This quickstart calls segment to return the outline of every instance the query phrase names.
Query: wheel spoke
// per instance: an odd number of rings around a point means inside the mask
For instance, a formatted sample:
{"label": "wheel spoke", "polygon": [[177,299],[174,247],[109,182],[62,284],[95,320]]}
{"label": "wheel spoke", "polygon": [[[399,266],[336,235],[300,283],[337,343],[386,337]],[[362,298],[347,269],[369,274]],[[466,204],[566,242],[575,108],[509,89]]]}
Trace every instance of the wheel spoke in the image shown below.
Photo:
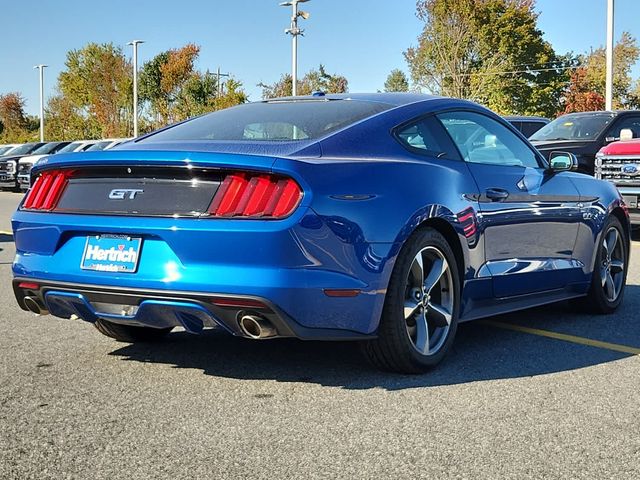
{"label": "wheel spoke", "polygon": [[616,247],[618,240],[618,233],[616,228],[612,228],[606,236],[604,245],[607,252],[608,259],[611,259]]}
{"label": "wheel spoke", "polygon": [[413,274],[415,282],[416,282],[414,286],[421,287],[424,280],[424,267],[423,263],[422,252],[418,252],[411,266],[411,271]]}
{"label": "wheel spoke", "polygon": [[608,270],[606,274],[605,285],[605,291],[607,292],[607,296],[610,301],[614,301],[616,298],[616,289],[614,281],[612,276],[610,272]]}
{"label": "wheel spoke", "polygon": [[432,320],[437,327],[445,327],[451,324],[452,316],[450,312],[444,307],[441,305],[430,303],[428,305],[427,314],[428,318],[432,319]]}
{"label": "wheel spoke", "polygon": [[430,293],[433,288],[437,285],[444,274],[448,270],[448,265],[446,261],[442,259],[435,259],[433,262],[429,273],[424,281],[424,288],[427,293]]}
{"label": "wheel spoke", "polygon": [[404,314],[405,320],[407,320],[413,317],[417,312],[421,304],[418,302],[411,299],[406,299],[404,305]]}
{"label": "wheel spoke", "polygon": [[612,274],[613,273],[618,273],[623,271],[624,269],[624,262],[621,260],[612,260],[610,265]]}
{"label": "wheel spoke", "polygon": [[600,274],[601,284],[603,288],[605,287],[608,273],[608,270],[606,266],[600,269]]}
{"label": "wheel spoke", "polygon": [[430,341],[429,334],[429,330],[425,312],[424,312],[416,317],[416,338],[415,345],[418,350],[425,355],[429,353],[429,345]]}

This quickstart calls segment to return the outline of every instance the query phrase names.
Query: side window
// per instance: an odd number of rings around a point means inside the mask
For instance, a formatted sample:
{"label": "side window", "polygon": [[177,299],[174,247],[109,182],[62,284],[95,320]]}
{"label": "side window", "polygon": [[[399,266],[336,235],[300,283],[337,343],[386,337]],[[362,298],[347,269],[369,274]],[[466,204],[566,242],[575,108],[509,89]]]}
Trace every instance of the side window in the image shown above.
{"label": "side window", "polygon": [[437,116],[459,150],[464,160],[473,163],[539,168],[540,166],[536,155],[530,147],[505,126],[487,116],[472,112],[459,111],[443,113]]}
{"label": "side window", "polygon": [[618,122],[611,128],[607,134],[607,137],[614,137],[619,140],[621,130],[626,129],[631,130],[633,134],[633,138],[640,138],[640,116],[628,116],[622,119]]}
{"label": "side window", "polygon": [[396,138],[407,147],[417,153],[439,158],[445,158],[455,160],[460,160],[460,157],[441,125],[433,116],[429,116],[416,121],[400,128],[395,132]]}
{"label": "side window", "polygon": [[543,127],[544,127],[545,123],[541,122],[536,122],[530,121],[532,122],[524,122],[522,123],[522,127],[520,130],[523,134],[524,136],[528,138],[531,136]]}

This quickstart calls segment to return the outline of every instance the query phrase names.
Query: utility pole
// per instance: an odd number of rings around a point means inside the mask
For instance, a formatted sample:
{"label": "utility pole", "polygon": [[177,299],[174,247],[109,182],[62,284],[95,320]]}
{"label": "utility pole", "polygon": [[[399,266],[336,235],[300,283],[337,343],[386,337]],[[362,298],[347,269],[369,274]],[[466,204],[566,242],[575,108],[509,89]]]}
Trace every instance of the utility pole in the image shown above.
{"label": "utility pole", "polygon": [[606,53],[606,93],[605,97],[606,103],[606,110],[609,111],[613,109],[613,74],[614,60],[613,56],[614,44],[614,0],[608,0],[607,11],[607,30]]}
{"label": "utility pole", "polygon": [[136,137],[138,136],[138,84],[138,60],[137,55],[138,49],[138,45],[145,42],[141,40],[134,40],[126,44],[133,46],[133,136]]}
{"label": "utility pole", "polygon": [[40,119],[40,142],[44,142],[44,69],[48,65],[40,64],[32,67],[39,70],[39,83],[40,105],[39,113]]}
{"label": "utility pole", "polygon": [[216,90],[217,96],[216,94],[217,98],[218,98],[222,96],[223,90],[221,82],[221,77],[228,77],[231,75],[228,73],[221,73],[221,69],[218,66],[216,75],[217,79],[217,85],[216,83],[217,92]]}
{"label": "utility pole", "polygon": [[290,28],[285,30],[285,34],[291,34],[292,36],[292,95],[297,96],[297,58],[298,36],[305,34],[303,29],[298,28],[298,17],[302,17],[305,20],[309,18],[310,14],[303,11],[298,11],[298,4],[310,1],[308,0],[292,0],[280,3],[280,6],[292,6],[292,15]]}

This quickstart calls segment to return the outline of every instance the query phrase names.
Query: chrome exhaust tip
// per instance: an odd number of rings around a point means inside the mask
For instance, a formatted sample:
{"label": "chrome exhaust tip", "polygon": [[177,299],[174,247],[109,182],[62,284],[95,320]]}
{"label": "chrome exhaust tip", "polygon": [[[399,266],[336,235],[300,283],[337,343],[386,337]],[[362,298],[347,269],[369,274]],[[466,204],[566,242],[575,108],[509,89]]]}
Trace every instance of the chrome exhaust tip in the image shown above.
{"label": "chrome exhaust tip", "polygon": [[239,322],[240,327],[243,333],[248,337],[254,339],[262,339],[277,336],[277,331],[269,321],[256,315],[243,315]]}
{"label": "chrome exhaust tip", "polygon": [[29,296],[24,296],[23,301],[28,310],[37,315],[46,315],[49,313],[46,309],[42,308],[38,302],[33,298]]}

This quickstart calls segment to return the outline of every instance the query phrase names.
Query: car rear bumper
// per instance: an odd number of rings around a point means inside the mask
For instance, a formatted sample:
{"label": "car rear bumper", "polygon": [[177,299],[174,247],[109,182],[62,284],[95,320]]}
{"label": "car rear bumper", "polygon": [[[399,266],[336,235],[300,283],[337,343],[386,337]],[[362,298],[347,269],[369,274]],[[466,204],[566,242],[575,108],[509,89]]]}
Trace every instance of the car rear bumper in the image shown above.
{"label": "car rear bumper", "polygon": [[[280,221],[213,220],[66,215],[18,211],[13,219],[16,256],[13,266],[15,294],[21,307],[26,309],[23,297],[35,295],[41,307],[60,317],[76,315],[89,321],[102,318],[121,323],[161,327],[170,322],[187,327],[180,319],[197,317],[203,328],[220,324],[231,333],[240,334],[237,318],[243,308],[224,309],[209,300],[213,298],[250,298],[266,304],[274,316],[271,320],[280,336],[292,336],[306,339],[359,338],[376,332],[396,249],[394,244],[368,244],[358,237],[348,241],[338,236],[323,220],[309,209],[302,209],[290,218]],[[129,235],[142,238],[142,248],[136,273],[125,273],[83,270],[80,265],[87,236],[101,234]],[[114,311],[113,304],[138,307],[141,317],[128,315],[104,316]],[[23,282],[39,284],[37,291],[27,292],[18,285]],[[157,314],[160,305],[172,312],[166,316]],[[121,296],[128,292],[135,292],[126,303]],[[112,304],[106,311],[96,304]]]}
{"label": "car rear bumper", "polygon": [[[189,332],[197,334],[210,327],[219,327],[236,336],[249,336],[240,326],[240,321],[245,315],[258,316],[274,328],[274,334],[266,338],[294,337],[305,340],[352,340],[374,338],[375,335],[340,329],[304,327],[267,299],[258,297],[196,292],[109,288],[99,285],[86,285],[18,278],[13,281],[14,294],[21,308],[41,314],[50,314],[62,318],[77,318],[93,323],[99,319],[104,319],[117,324],[154,328],[183,327]],[[34,309],[33,302],[28,306],[25,300],[35,301],[39,309]]]}

